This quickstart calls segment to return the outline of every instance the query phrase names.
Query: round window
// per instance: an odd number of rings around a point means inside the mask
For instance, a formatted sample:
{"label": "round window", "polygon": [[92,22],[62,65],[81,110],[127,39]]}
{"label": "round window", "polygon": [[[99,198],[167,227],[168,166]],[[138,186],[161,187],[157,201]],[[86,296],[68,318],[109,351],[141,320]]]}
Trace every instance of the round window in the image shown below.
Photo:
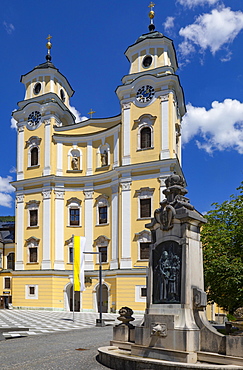
{"label": "round window", "polygon": [[148,55],[144,57],[143,61],[143,65],[145,68],[149,67],[152,63],[152,56]]}
{"label": "round window", "polygon": [[62,101],[64,102],[65,100],[65,94],[63,89],[61,89],[60,92],[60,96]]}
{"label": "round window", "polygon": [[41,87],[41,83],[39,82],[38,81],[35,85],[33,91],[34,89],[34,94],[36,94],[36,95],[40,93]]}

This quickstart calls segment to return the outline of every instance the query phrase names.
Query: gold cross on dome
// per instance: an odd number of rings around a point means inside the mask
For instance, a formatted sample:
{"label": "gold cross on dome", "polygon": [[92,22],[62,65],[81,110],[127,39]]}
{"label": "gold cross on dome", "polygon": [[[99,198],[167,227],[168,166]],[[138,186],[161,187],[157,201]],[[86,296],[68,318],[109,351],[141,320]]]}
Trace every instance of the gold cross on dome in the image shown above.
{"label": "gold cross on dome", "polygon": [[91,119],[93,115],[95,113],[97,113],[91,109],[93,108],[91,108],[89,113],[88,113],[90,116]]}
{"label": "gold cross on dome", "polygon": [[50,34],[49,34],[47,38],[46,38],[49,42],[52,37]]}
{"label": "gold cross on dome", "polygon": [[148,7],[150,8],[153,8],[155,5],[152,1]]}

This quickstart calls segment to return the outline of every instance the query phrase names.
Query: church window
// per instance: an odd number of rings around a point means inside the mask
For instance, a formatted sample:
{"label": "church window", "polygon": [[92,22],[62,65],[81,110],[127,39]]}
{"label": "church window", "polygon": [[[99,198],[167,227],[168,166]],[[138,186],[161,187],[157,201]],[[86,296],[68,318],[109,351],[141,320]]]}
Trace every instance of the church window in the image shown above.
{"label": "church window", "polygon": [[31,247],[33,246],[29,247],[29,262],[32,263],[36,263],[38,260],[38,255],[37,257],[38,249],[37,247]]}
{"label": "church window", "polygon": [[4,280],[4,289],[11,289],[11,278],[9,277],[5,277]]}
{"label": "church window", "polygon": [[147,198],[149,199],[140,199],[140,218],[146,218],[151,217],[151,198]]}
{"label": "church window", "polygon": [[97,225],[101,225],[109,223],[108,222],[108,196],[103,194],[96,198],[97,217]]}
{"label": "church window", "polygon": [[97,209],[99,209],[99,224],[106,224],[107,222],[107,206],[101,206]]}
{"label": "church window", "polygon": [[137,196],[138,200],[138,217],[139,219],[146,218],[151,218],[152,210],[152,205],[153,193],[155,189],[153,188],[145,187],[147,188],[142,188],[136,191],[135,195]]}
{"label": "church window", "polygon": [[79,198],[72,197],[74,198],[70,198],[67,202],[68,210],[68,225],[72,227],[77,227],[81,226],[81,200],[77,199]]}
{"label": "church window", "polygon": [[149,247],[150,243],[148,243],[140,242],[140,260],[145,260],[143,259],[148,260],[149,258]]}
{"label": "church window", "polygon": [[38,210],[30,210],[29,213],[30,218],[30,222],[29,226],[38,226]]}
{"label": "church window", "polygon": [[39,94],[41,90],[41,83],[39,82],[38,81],[35,85],[33,90],[35,95]]}
{"label": "church window", "polygon": [[150,231],[146,230],[144,230],[140,232],[135,234],[136,239],[138,244],[138,260],[148,260],[149,258],[150,247],[151,239],[151,235]]}
{"label": "church window", "polygon": [[144,57],[143,62],[143,66],[144,68],[148,68],[152,63],[152,59],[153,60],[151,55],[148,55]]}
{"label": "church window", "polygon": [[[94,247],[96,247],[96,251],[101,253],[101,262],[103,263],[107,263],[108,261],[108,244],[110,240],[110,239],[105,236],[106,235],[101,235],[95,240],[94,241]],[[97,255],[96,259],[96,263],[99,263],[99,255]]]}
{"label": "church window", "polygon": [[35,287],[33,286],[29,286],[29,295],[35,295]]}
{"label": "church window", "polygon": [[147,288],[146,287],[142,287],[141,290],[141,295],[140,293],[141,297],[146,297],[147,295]]}
{"label": "church window", "polygon": [[65,94],[63,89],[61,89],[60,92],[60,96],[62,101],[64,102],[65,100]]}
{"label": "church window", "polygon": [[33,284],[29,285],[25,285],[25,299],[38,299],[38,285],[34,285]]}
{"label": "church window", "polygon": [[35,147],[31,149],[31,166],[35,166],[38,165],[38,149],[39,148]]}
{"label": "church window", "polygon": [[151,129],[148,127],[144,127],[141,131],[140,135],[141,139],[141,146],[140,144],[141,149],[144,149],[151,148]]}
{"label": "church window", "polygon": [[80,217],[79,213],[79,209],[77,208],[70,208],[69,213],[70,211],[70,226],[74,225],[77,226],[79,225],[80,221],[79,217]]}
{"label": "church window", "polygon": [[69,263],[73,263],[73,247],[71,247],[73,246],[69,247],[69,260],[68,258]]}
{"label": "church window", "polygon": [[15,253],[11,252],[13,253],[9,253],[7,257],[7,269],[9,269],[14,270],[15,268]]}
{"label": "church window", "polygon": [[101,261],[102,263],[106,263],[107,261],[107,247],[99,247],[99,251],[101,254]]}

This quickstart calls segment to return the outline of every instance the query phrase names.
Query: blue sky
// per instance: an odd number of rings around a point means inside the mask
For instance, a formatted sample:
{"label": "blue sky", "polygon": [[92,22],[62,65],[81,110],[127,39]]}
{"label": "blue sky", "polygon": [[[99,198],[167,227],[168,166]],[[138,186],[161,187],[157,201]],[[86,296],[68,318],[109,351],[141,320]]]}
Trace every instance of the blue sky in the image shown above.
{"label": "blue sky", "polygon": [[[75,92],[70,104],[77,110],[80,117],[87,116],[91,108],[96,111],[95,118],[114,116],[120,113],[119,101],[114,91],[121,82],[121,78],[128,73],[129,64],[123,52],[142,34],[148,32],[148,6],[150,1],[144,0],[103,1],[97,0],[84,1],[42,0],[0,0],[0,37],[1,43],[0,74],[2,91],[0,124],[2,132],[0,140],[0,215],[14,215],[14,192],[8,182],[15,178],[16,154],[16,131],[11,120],[11,112],[17,108],[17,102],[24,99],[24,87],[20,82],[20,76],[27,73],[37,65],[45,61],[46,50],[45,45],[48,34],[52,34],[52,62],[67,78]],[[243,51],[243,2],[239,0],[160,0],[155,3],[155,28],[168,37],[173,39],[180,67],[178,73],[184,90],[187,112],[183,124],[183,157],[182,166],[188,185],[188,195],[193,205],[201,212],[209,211],[213,202],[222,202],[230,196],[240,184],[243,179],[243,72],[242,67]]]}

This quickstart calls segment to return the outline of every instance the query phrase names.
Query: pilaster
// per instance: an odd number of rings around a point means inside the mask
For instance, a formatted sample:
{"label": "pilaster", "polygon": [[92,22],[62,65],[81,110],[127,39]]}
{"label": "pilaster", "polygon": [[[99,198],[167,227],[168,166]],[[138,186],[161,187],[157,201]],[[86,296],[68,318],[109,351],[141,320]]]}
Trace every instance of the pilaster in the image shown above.
{"label": "pilaster", "polygon": [[62,176],[63,174],[63,144],[61,142],[57,142],[57,164],[56,175],[58,176]]}
{"label": "pilaster", "polygon": [[44,137],[45,135],[44,152],[44,165],[43,176],[50,175],[51,171],[51,163],[50,161],[51,157],[50,153],[51,147],[51,119],[49,119],[44,121],[45,128],[45,132]]}
{"label": "pilaster", "polygon": [[112,212],[112,241],[111,245],[112,247],[111,254],[110,269],[117,269],[118,267],[118,247],[119,243],[118,234],[118,221],[119,217],[118,212],[118,195],[119,197],[118,190],[118,184],[112,186],[112,199],[111,203],[112,207],[111,206]]}
{"label": "pilaster", "polygon": [[23,171],[24,167],[24,130],[24,126],[19,126],[18,129],[18,136],[17,155],[17,180],[21,180],[24,179],[24,175]]}
{"label": "pilaster", "polygon": [[43,255],[41,267],[43,269],[51,269],[51,192],[50,188],[45,188],[47,189],[43,189],[42,196],[43,194],[43,218],[42,222],[43,228],[43,239],[42,237],[43,243]]}
{"label": "pilaster", "polygon": [[87,166],[86,175],[92,175],[93,173],[93,167],[92,169],[93,162],[93,158],[92,153],[93,155],[92,148],[93,150],[92,145],[92,140],[88,140],[87,145]]}
{"label": "pilaster", "polygon": [[16,256],[15,269],[18,270],[24,270],[23,254],[24,242],[24,194],[22,193],[17,193],[16,196]]}
{"label": "pilaster", "polygon": [[64,257],[64,203],[64,196],[65,192],[61,189],[55,189],[54,194],[55,192],[55,254],[54,269],[61,270],[65,270]]}
{"label": "pilaster", "polygon": [[[84,226],[85,231],[86,243],[86,247],[85,251],[88,252],[92,252],[93,238],[93,197],[94,191],[93,193],[93,188],[88,188],[84,190],[85,202],[84,201],[85,207],[85,228]],[[93,255],[91,254],[85,254],[85,270],[92,270],[94,269],[93,262]]]}
{"label": "pilaster", "polygon": [[130,156],[130,116],[131,104],[130,102],[128,103],[124,103],[123,106],[123,150],[122,165],[126,165],[130,164],[131,161]]}
{"label": "pilaster", "polygon": [[160,158],[161,160],[165,159],[170,158],[169,143],[169,94],[165,94],[160,97],[161,99],[161,120],[162,118],[161,127],[161,147]]}
{"label": "pilaster", "polygon": [[120,267],[121,269],[132,268],[131,253],[131,181],[123,181],[121,184],[122,192],[121,194],[122,196],[122,245],[121,258]]}

